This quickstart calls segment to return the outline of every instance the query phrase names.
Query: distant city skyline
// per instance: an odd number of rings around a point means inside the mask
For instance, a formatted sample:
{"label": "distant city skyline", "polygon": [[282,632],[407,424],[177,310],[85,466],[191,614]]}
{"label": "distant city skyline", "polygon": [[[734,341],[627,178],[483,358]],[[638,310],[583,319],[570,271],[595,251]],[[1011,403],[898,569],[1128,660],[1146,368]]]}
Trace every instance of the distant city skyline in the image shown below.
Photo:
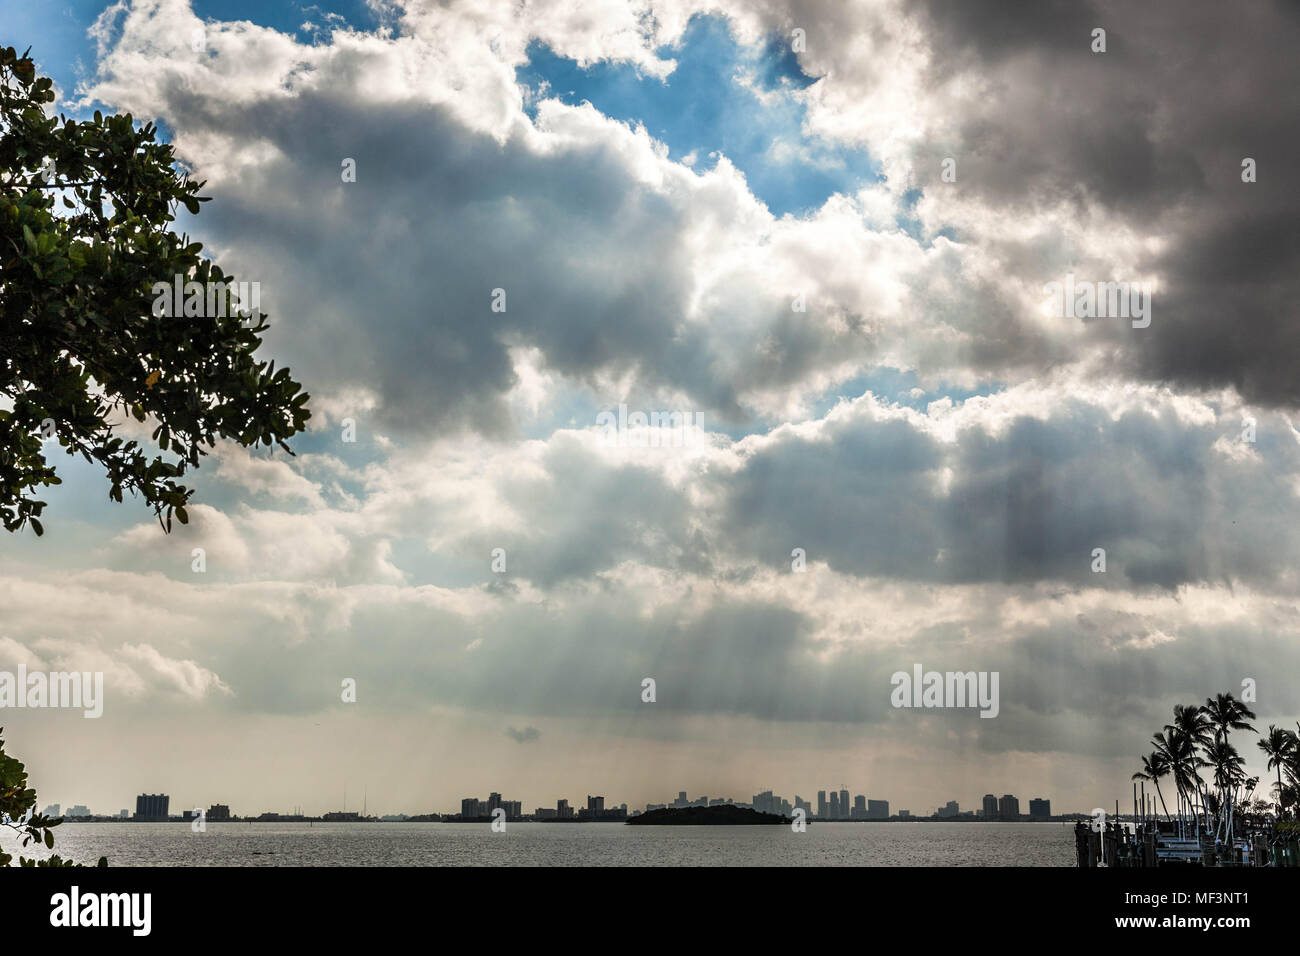
{"label": "distant city skyline", "polygon": [[[508,819],[569,820],[616,820],[658,809],[714,806],[732,804],[787,817],[796,809],[803,809],[809,819],[828,821],[868,821],[904,817],[918,819],[944,819],[1027,820],[1051,817],[1050,799],[1030,798],[1028,812],[1021,813],[1018,798],[1008,793],[998,797],[986,793],[979,810],[963,810],[956,799],[927,812],[900,808],[891,810],[888,800],[853,794],[849,803],[846,788],[835,791],[818,790],[815,803],[795,793],[790,799],[766,789],[747,800],[701,794],[692,798],[686,790],[678,791],[672,802],[647,802],[643,807],[607,801],[604,795],[586,794],[585,805],[571,806],[569,798],[556,798],[551,806],[539,805],[528,810],[526,800],[505,798],[500,791],[492,791],[486,799],[462,797],[458,811],[441,809],[388,812],[363,815],[361,811],[341,809],[305,815],[299,805],[290,813],[264,809],[240,813],[224,803],[211,804],[203,812],[213,821],[263,816],[308,817],[339,820],[407,818],[430,814],[476,820],[489,819],[500,808]],[[142,794],[136,796],[136,811],[129,819],[146,822],[189,818],[194,811],[187,808],[177,814],[169,813],[170,794]],[[63,815],[68,818],[87,816],[105,817],[111,814],[95,813],[84,805],[73,805]],[[60,803],[45,805],[46,815],[60,816]],[[127,809],[110,815],[128,819]]]}

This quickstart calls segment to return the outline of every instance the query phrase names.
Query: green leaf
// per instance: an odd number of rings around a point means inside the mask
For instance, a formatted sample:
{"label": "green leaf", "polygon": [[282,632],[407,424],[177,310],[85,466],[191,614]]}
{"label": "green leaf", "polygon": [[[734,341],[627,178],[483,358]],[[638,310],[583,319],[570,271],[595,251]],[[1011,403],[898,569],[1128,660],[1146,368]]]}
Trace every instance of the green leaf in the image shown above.
{"label": "green leaf", "polygon": [[[95,113],[92,122],[45,115],[54,84],[37,75],[33,61],[8,49],[0,51],[10,83],[0,90],[0,182],[27,182],[46,156],[56,158],[63,181],[84,182],[66,195],[0,188],[0,325],[0,368],[9,382],[36,386],[40,408],[22,411],[23,426],[49,417],[60,423],[57,447],[102,467],[116,503],[129,492],[155,511],[185,524],[190,491],[178,480],[220,441],[235,440],[247,446],[279,444],[303,430],[308,416],[300,386],[259,351],[268,323],[264,313],[251,320],[154,319],[152,311],[154,284],[182,273],[202,283],[227,275],[216,262],[202,259],[203,245],[171,230],[179,206],[196,216],[210,197],[196,195],[203,187],[178,166],[172,146],[158,142],[152,123],[136,128],[130,116]],[[43,531],[34,489],[59,482],[37,439],[16,438],[7,410],[0,410],[0,525],[13,534],[30,522],[38,537]],[[123,411],[139,422],[153,421],[160,459],[156,465],[135,445],[118,439]]]}

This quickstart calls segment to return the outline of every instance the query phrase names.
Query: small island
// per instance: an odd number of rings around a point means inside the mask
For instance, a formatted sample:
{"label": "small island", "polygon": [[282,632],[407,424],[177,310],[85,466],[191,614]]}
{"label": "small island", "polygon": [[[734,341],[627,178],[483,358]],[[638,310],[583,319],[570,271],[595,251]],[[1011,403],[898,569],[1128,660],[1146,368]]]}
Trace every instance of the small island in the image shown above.
{"label": "small island", "polygon": [[709,825],[770,825],[791,824],[791,818],[780,815],[757,811],[750,808],[727,804],[705,807],[666,808],[653,810],[628,819],[626,825],[686,825],[690,826]]}

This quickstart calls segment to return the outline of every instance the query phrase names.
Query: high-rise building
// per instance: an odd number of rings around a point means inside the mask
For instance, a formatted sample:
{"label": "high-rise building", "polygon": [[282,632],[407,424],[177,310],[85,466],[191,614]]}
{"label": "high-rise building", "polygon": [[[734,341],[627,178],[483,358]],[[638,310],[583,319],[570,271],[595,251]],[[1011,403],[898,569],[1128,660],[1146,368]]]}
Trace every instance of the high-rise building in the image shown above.
{"label": "high-rise building", "polygon": [[889,806],[888,801],[874,800],[867,800],[866,818],[874,820],[888,819],[889,815]]}
{"label": "high-rise building", "polygon": [[1029,802],[1029,814],[1032,819],[1045,819],[1051,816],[1050,804],[1050,800],[1043,798],[1031,798]]}
{"label": "high-rise building", "polygon": [[[87,817],[91,816],[91,812],[87,806],[83,805],[74,805],[67,810],[65,816],[69,818]],[[165,809],[163,818],[165,820]]]}
{"label": "high-rise building", "polygon": [[959,814],[959,806],[957,801],[949,801],[945,806],[938,809],[935,815],[941,818],[956,818]]}
{"label": "high-rise building", "polygon": [[574,815],[567,799],[559,799],[557,803],[556,814],[557,818],[562,819],[571,819]]}
{"label": "high-rise building", "polygon": [[231,817],[229,806],[221,804],[213,804],[208,809],[206,813],[206,819],[209,821],[228,821]]}
{"label": "high-rise building", "polygon": [[982,808],[982,817],[986,820],[995,820],[999,818],[998,803],[996,796],[992,794],[987,794],[983,797]]}
{"label": "high-rise building", "polygon": [[850,819],[850,798],[849,791],[843,787],[839,792],[840,819]]}
{"label": "high-rise building", "polygon": [[52,818],[61,816],[61,805],[57,803],[54,803],[47,806],[43,811],[43,815]]}
{"label": "high-rise building", "polygon": [[827,800],[827,795],[825,790],[819,790],[817,794],[817,817],[820,819],[829,819],[829,808]]}
{"label": "high-rise building", "polygon": [[838,792],[831,791],[829,797],[829,819],[833,820],[837,820],[841,818],[840,813]]}
{"label": "high-rise building", "polygon": [[855,795],[853,807],[851,813],[852,819],[867,819],[867,803],[865,795]]}
{"label": "high-rise building", "polygon": [[168,819],[169,804],[170,796],[163,794],[142,794],[137,796],[135,819],[141,821],[164,821]]}
{"label": "high-rise building", "polygon": [[1015,821],[1019,819],[1019,803],[1017,798],[1009,793],[1001,797],[998,804],[998,818],[1005,821]]}
{"label": "high-rise building", "polygon": [[606,821],[627,820],[627,807],[625,803],[615,807],[606,807],[606,800],[604,796],[598,795],[588,795],[586,807],[579,809],[576,816],[581,821]]}
{"label": "high-rise building", "polygon": [[491,817],[495,818],[495,811],[500,810],[504,812],[506,820],[517,820],[522,818],[522,801],[513,801],[504,799],[501,793],[492,791],[486,801],[475,798],[463,798],[461,802],[461,818],[466,819],[479,819]]}

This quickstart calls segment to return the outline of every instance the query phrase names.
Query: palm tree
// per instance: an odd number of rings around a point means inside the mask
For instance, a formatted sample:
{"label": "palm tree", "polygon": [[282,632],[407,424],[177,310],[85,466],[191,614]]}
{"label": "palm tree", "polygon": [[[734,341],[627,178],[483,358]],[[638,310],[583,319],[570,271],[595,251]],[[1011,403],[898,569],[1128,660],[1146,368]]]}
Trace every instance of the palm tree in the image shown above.
{"label": "palm tree", "polygon": [[1219,803],[1222,815],[1215,825],[1216,837],[1225,821],[1230,833],[1236,785],[1239,776],[1236,766],[1225,770],[1220,765],[1222,760],[1229,756],[1235,756],[1239,764],[1240,758],[1228,742],[1229,733],[1233,729],[1255,731],[1246,718],[1254,719],[1255,715],[1246,705],[1229,693],[1207,698],[1201,709],[1212,731],[1212,740],[1201,743],[1210,765],[1216,766],[1215,783],[1221,793]]}
{"label": "palm tree", "polygon": [[[1300,808],[1300,722],[1297,722],[1297,734],[1292,734],[1291,738],[1295,743],[1285,758],[1283,768],[1287,780],[1279,797],[1280,809],[1281,814],[1285,814],[1286,807],[1293,806]],[[1300,816],[1299,810],[1296,816]]]}
{"label": "palm tree", "polygon": [[[1180,740],[1180,759],[1184,780],[1190,793],[1197,797],[1203,812],[1202,824],[1208,831],[1208,809],[1202,793],[1203,784],[1196,770],[1206,764],[1196,752],[1196,748],[1206,746],[1210,741],[1214,726],[1202,706],[1192,705],[1174,705],[1174,723],[1166,726],[1166,732],[1173,730],[1180,731],[1184,738]],[[1179,771],[1176,764],[1175,772]]]}
{"label": "palm tree", "polygon": [[1260,778],[1256,775],[1245,779],[1242,785],[1244,791],[1240,803],[1244,807],[1251,802],[1255,790],[1259,783]]}
{"label": "palm tree", "polygon": [[1241,702],[1229,694],[1218,694],[1213,698],[1208,698],[1202,709],[1208,719],[1217,732],[1226,738],[1230,729],[1255,731],[1245,719],[1254,719],[1256,715]]}
{"label": "palm tree", "polygon": [[1268,758],[1267,769],[1277,771],[1277,793],[1279,820],[1281,816],[1282,771],[1289,758],[1294,752],[1298,744],[1297,737],[1289,731],[1270,724],[1266,735],[1256,743]]}
{"label": "palm tree", "polygon": [[1226,733],[1222,734],[1216,732],[1211,742],[1204,750],[1209,765],[1214,769],[1213,781],[1218,791],[1215,832],[1216,839],[1223,828],[1225,835],[1230,841],[1232,834],[1232,820],[1233,798],[1237,786],[1245,780],[1244,761],[1234,746],[1228,742]]}
{"label": "palm tree", "polygon": [[1131,780],[1138,780],[1154,782],[1166,820],[1169,816],[1167,810],[1159,784],[1159,778],[1170,775],[1171,769],[1167,755],[1158,747],[1150,755],[1142,756],[1143,770],[1132,775]]}
{"label": "palm tree", "polygon": [[1194,745],[1202,745],[1208,742],[1211,735],[1211,722],[1203,707],[1193,704],[1191,705],[1174,705],[1174,723],[1166,725],[1165,730],[1176,729],[1190,737]]}
{"label": "palm tree", "polygon": [[[1216,839],[1222,832],[1232,841],[1237,817],[1248,809],[1260,778],[1246,778],[1244,759],[1229,740],[1232,730],[1257,731],[1249,722],[1257,717],[1247,705],[1229,693],[1206,698],[1204,705],[1175,705],[1173,721],[1152,737],[1152,753],[1142,758],[1142,769],[1130,779],[1153,781],[1165,816],[1169,817],[1158,779],[1172,775],[1177,793],[1179,827],[1182,832],[1183,809],[1186,805],[1197,824],[1196,832],[1210,832],[1212,818]],[[1269,726],[1269,741],[1258,744],[1270,757],[1268,768],[1277,770],[1278,814],[1293,802],[1300,806],[1300,735]],[[1214,777],[1209,785],[1200,777],[1200,768],[1212,768]]]}
{"label": "palm tree", "polygon": [[[1165,730],[1154,735],[1152,741],[1154,747],[1173,776],[1180,803],[1179,817],[1181,829],[1182,813],[1181,807],[1185,804],[1196,814],[1190,795],[1199,793],[1200,780],[1196,772],[1202,762],[1197,754],[1193,736],[1173,725],[1168,725]],[[1175,708],[1177,721],[1180,708]]]}

